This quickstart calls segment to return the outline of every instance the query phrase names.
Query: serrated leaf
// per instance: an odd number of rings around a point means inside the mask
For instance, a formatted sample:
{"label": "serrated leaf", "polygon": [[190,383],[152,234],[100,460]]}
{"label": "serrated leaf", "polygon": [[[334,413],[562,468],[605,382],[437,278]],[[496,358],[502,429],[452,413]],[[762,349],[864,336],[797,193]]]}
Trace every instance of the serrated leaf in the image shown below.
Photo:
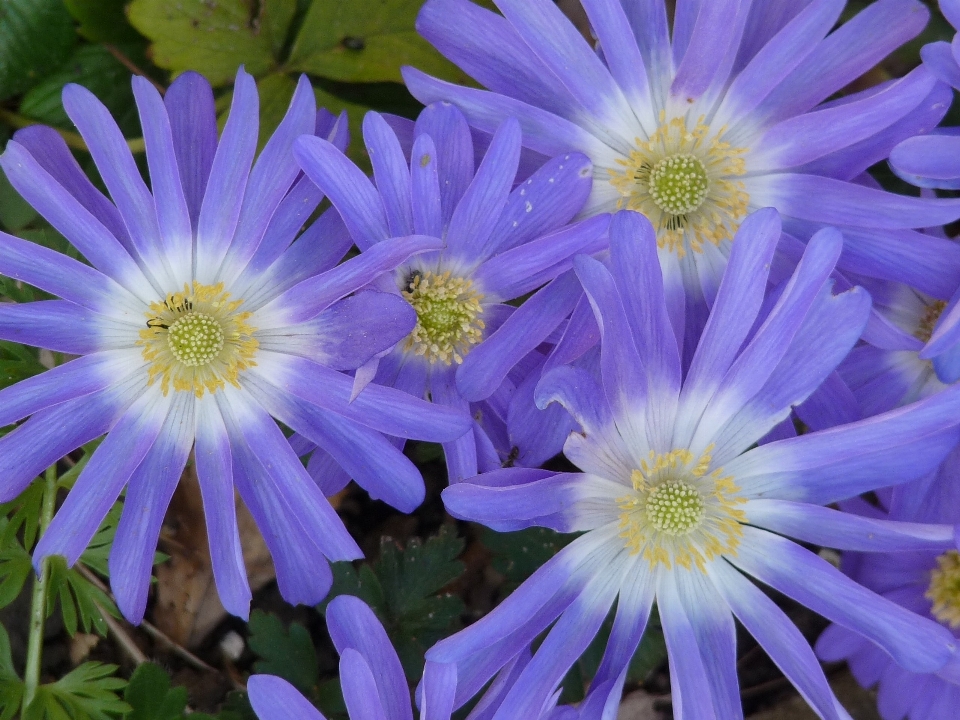
{"label": "serrated leaf", "polygon": [[0,623],[0,720],[11,720],[19,710],[22,702],[23,690],[23,684],[16,672],[13,663],[10,641],[6,628]]}
{"label": "serrated leaf", "polygon": [[8,517],[8,522],[0,533],[0,549],[4,549],[13,544],[19,545],[17,538],[21,531],[25,548],[32,549],[39,529],[39,518],[44,488],[41,482],[34,481],[18,496],[13,500],[0,506],[0,516]]}
{"label": "serrated leaf", "polygon": [[47,124],[69,129],[73,126],[63,107],[61,98],[63,86],[69,83],[77,83],[89,89],[111,112],[123,132],[128,135],[135,135],[139,130],[137,111],[131,87],[131,72],[102,45],[84,45],[79,48],[62,66],[33,88],[25,95],[20,107],[21,114]]}
{"label": "serrated leaf", "polygon": [[4,0],[0,5],[0,100],[22,93],[60,66],[71,54],[76,38],[72,20],[61,0]]}
{"label": "serrated leaf", "polygon": [[385,81],[402,82],[400,67],[409,63],[430,74],[453,80],[463,79],[463,74],[417,34],[413,24],[424,0],[313,0],[294,43],[288,63],[291,68],[343,82],[374,82]]}
{"label": "serrated leaf", "polygon": [[124,699],[133,709],[125,716],[125,720],[178,720],[182,717],[188,701],[187,689],[183,687],[170,688],[170,679],[166,672],[154,663],[142,663],[133,673],[124,692]]}
{"label": "serrated leaf", "polygon": [[0,552],[0,608],[6,607],[18,597],[32,569],[30,555],[18,545]]}
{"label": "serrated leaf", "polygon": [[84,37],[94,43],[106,43],[119,44],[142,41],[142,36],[132,27],[127,19],[124,9],[129,0],[64,0],[67,9],[79,25],[78,31]]}
{"label": "serrated leaf", "polygon": [[[168,0],[133,0],[128,9],[128,16],[133,26],[152,41],[152,56],[155,64],[178,73],[188,70],[200,71],[215,87],[232,81],[239,65],[245,65],[246,71],[258,77],[268,73],[276,64],[273,52],[272,31],[264,31],[264,12],[268,12],[273,3],[256,3],[252,0],[181,0],[175,3]],[[266,26],[273,29],[272,22]]]}
{"label": "serrated leaf", "polygon": [[485,528],[481,538],[483,545],[493,553],[492,567],[505,576],[506,581],[501,591],[503,595],[509,593],[564,547],[576,538],[576,534],[563,534],[544,528],[530,528],[520,531],[508,533],[501,533]]}
{"label": "serrated leaf", "polygon": [[274,615],[255,610],[251,615],[248,626],[251,633],[248,642],[250,647],[261,659],[256,662],[254,666],[257,672],[272,674],[286,679],[302,691],[311,694],[319,679],[319,667],[316,653],[308,631],[299,623],[291,623],[289,630],[285,630],[280,620]]}
{"label": "serrated leaf", "polygon": [[383,590],[379,581],[369,565],[363,564],[358,571],[350,561],[330,563],[333,576],[333,582],[327,597],[316,607],[320,612],[325,614],[327,606],[332,599],[340,595],[350,595],[360,598],[378,614],[381,618],[386,612]]}
{"label": "serrated leaf", "polygon": [[85,633],[95,631],[102,636],[106,636],[108,629],[102,613],[106,612],[117,619],[121,616],[112,599],[88,580],[74,568],[67,568],[63,556],[53,556],[49,559],[50,569],[47,602],[47,616],[51,615],[59,604],[65,628],[69,635],[73,636],[81,627]]}
{"label": "serrated leaf", "polygon": [[456,559],[463,550],[464,542],[446,527],[442,527],[439,534],[423,543],[417,538],[412,538],[402,552],[395,543],[389,540],[382,540],[380,557],[374,569],[382,584],[389,609],[394,615],[403,615],[417,608],[420,602],[460,576],[465,566]]}
{"label": "serrated leaf", "polygon": [[408,679],[416,683],[423,669],[423,657],[427,648],[456,629],[465,608],[460,597],[447,594],[439,596],[434,594],[463,574],[464,565],[456,559],[463,550],[464,541],[444,525],[438,535],[423,543],[417,537],[408,541],[406,548],[400,548],[392,539],[381,539],[380,559],[372,565],[364,564],[357,571],[351,563],[332,563],[334,581],[328,597],[318,608],[323,613],[330,600],[339,595],[346,594],[357,596],[369,605],[379,618],[396,650]]}
{"label": "serrated leaf", "polygon": [[34,699],[24,712],[22,720],[76,720],[80,718],[90,718],[94,720],[113,720],[111,716],[130,712],[130,706],[118,697],[116,691],[126,686],[126,681],[113,675],[118,666],[94,662],[88,662],[79,666],[56,682],[39,686]]}

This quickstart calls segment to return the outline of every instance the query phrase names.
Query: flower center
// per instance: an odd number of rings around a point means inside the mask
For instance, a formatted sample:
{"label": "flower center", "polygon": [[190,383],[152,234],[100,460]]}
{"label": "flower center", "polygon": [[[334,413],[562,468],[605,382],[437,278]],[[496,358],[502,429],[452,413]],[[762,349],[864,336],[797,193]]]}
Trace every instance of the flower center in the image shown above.
{"label": "flower center", "polygon": [[952,628],[960,628],[960,554],[955,550],[951,550],[944,553],[937,558],[938,567],[932,570],[930,583],[924,597],[934,602],[931,612],[936,619]]}
{"label": "flower center", "polygon": [[615,161],[621,168],[608,169],[610,184],[621,194],[617,206],[645,213],[657,230],[658,245],[683,257],[687,251],[702,252],[705,241],[718,246],[724,241],[731,239],[748,211],[749,197],[740,178],[747,171],[743,158],[746,148],[734,148],[722,138],[726,127],[714,132],[701,117],[691,130],[683,117],[668,120],[662,111],[659,128],[646,140],[638,138],[629,156]]}
{"label": "flower center", "polygon": [[183,364],[192,367],[206,365],[218,356],[224,345],[224,332],[217,320],[205,313],[190,312],[176,320],[169,328],[167,332],[170,349],[174,356]]}
{"label": "flower center", "polygon": [[703,164],[696,156],[689,154],[668,156],[655,164],[649,175],[649,192],[655,203],[666,213],[674,215],[685,215],[699,208],[708,192],[709,180]]}
{"label": "flower center", "polygon": [[930,340],[936,325],[943,311],[946,308],[947,302],[938,300],[927,305],[914,334],[919,340],[925,344]]}
{"label": "flower center", "polygon": [[259,343],[253,336],[255,329],[246,322],[252,314],[237,311],[243,300],[231,300],[222,283],[211,286],[194,282],[192,288],[185,284],[182,292],[169,294],[163,302],[152,303],[147,314],[147,329],[141,330],[137,343],[142,349],[142,357],[148,364],[148,385],[160,379],[162,392],[166,395],[172,386],[175,391],[191,391],[199,398],[206,392],[213,392],[224,387],[227,382],[239,388],[239,372],[257,364],[254,359]]}
{"label": "flower center", "polygon": [[675,563],[688,569],[694,566],[705,572],[705,563],[722,554],[735,555],[742,532],[740,524],[745,521],[745,514],[736,506],[747,501],[738,496],[739,488],[730,476],[724,476],[722,468],[710,470],[712,445],[697,459],[688,449],[677,449],[661,454],[651,453],[631,475],[632,492],[616,500],[620,513],[620,534],[631,554],[642,554],[652,567],[662,563],[669,569]]}
{"label": "flower center", "polygon": [[698,526],[704,514],[705,505],[696,488],[682,481],[664,482],[647,495],[646,510],[649,521],[656,529],[669,535],[684,535]]}
{"label": "flower center", "polygon": [[483,312],[481,304],[483,295],[473,288],[472,280],[452,275],[449,271],[443,273],[426,272],[415,272],[402,294],[417,312],[418,323],[406,340],[405,349],[425,357],[432,363],[462,363],[463,357],[471,348],[482,340],[485,324],[481,317]]}

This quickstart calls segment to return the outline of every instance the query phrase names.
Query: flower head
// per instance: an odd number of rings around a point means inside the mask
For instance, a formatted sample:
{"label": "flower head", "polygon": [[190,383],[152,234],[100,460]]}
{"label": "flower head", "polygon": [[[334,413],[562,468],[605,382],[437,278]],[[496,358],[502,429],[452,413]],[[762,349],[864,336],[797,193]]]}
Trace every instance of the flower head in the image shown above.
{"label": "flower head", "polygon": [[[860,342],[838,368],[838,374],[852,392],[854,412],[866,417],[902,406],[939,392],[960,378],[960,337],[955,325],[960,314],[946,309],[953,304],[932,297],[899,283],[884,283],[864,281],[871,294],[878,319],[867,328]],[[836,396],[833,401],[838,405],[842,396]]]}
{"label": "flower head", "polygon": [[785,239],[778,262],[793,263],[813,234],[826,225],[842,229],[846,244],[839,270],[906,282],[945,300],[944,288],[960,282],[960,246],[935,240],[938,273],[925,272],[931,254],[914,242],[914,229],[948,222],[960,215],[958,200],[904,197],[879,190],[864,171],[885,158],[899,141],[934,128],[950,106],[950,92],[926,66],[879,87],[828,100],[921,30],[930,14],[918,0],[890,0],[874,3],[838,27],[843,0],[818,0],[806,3],[738,3],[668,3],[661,0],[582,0],[597,48],[593,48],[551,0],[494,0],[502,16],[464,0],[427,0],[418,18],[417,28],[438,50],[488,89],[483,90],[442,82],[410,67],[403,72],[410,91],[424,103],[446,100],[460,107],[473,127],[488,134],[508,116],[520,120],[525,148],[547,156],[578,150],[592,160],[594,181],[583,215],[631,208],[646,215],[654,227],[673,319],[687,326],[684,354],[693,353],[738,228],[751,211],[774,206],[783,217]]}
{"label": "flower head", "polygon": [[324,199],[301,174],[291,150],[297,136],[317,133],[344,147],[346,121],[317,110],[310,84],[302,78],[283,121],[254,162],[258,133],[258,97],[252,76],[238,72],[230,116],[218,141],[211,87],[201,76],[186,72],[171,85],[164,99],[143,77],[132,81],[145,139],[149,189],[114,121],[93,94],[75,84],[64,88],[64,107],[86,141],[111,199],[100,193],[82,172],[61,138],[49,128],[34,127],[18,132],[0,159],[10,183],[88,259],[89,265],[8,235],[0,235],[0,272],[61,298],[0,307],[0,337],[82,357],[0,391],[0,425],[27,420],[0,439],[0,500],[16,496],[37,473],[80,445],[106,434],[37,547],[35,562],[55,553],[74,563],[125,487],[125,504],[109,560],[111,583],[122,612],[134,622],[143,618],[153,554],[163,516],[189,455],[193,452],[201,489],[215,577],[223,604],[231,612],[246,617],[250,599],[235,515],[235,488],[250,509],[274,558],[281,591],[290,602],[317,603],[333,581],[326,561],[356,558],[361,552],[293,451],[274,418],[323,447],[346,466],[378,467],[355,477],[393,505],[410,510],[423,499],[423,483],[415,469],[383,435],[451,440],[469,428],[462,417],[374,384],[351,403],[353,379],[339,371],[356,369],[403,338],[416,324],[416,314],[395,294],[360,290],[419,251],[436,250],[440,243],[425,237],[384,243],[377,253],[336,266],[352,243],[335,211],[326,212],[297,238],[299,229]]}
{"label": "flower head", "polygon": [[[537,351],[539,331],[531,332],[527,321],[511,321],[515,309],[506,302],[530,292],[570,270],[572,254],[602,249],[608,220],[605,216],[568,226],[588,196],[592,182],[589,161],[580,153],[565,153],[550,160],[518,184],[518,173],[530,170],[521,166],[521,133],[516,120],[506,120],[496,128],[487,148],[476,147],[463,113],[445,102],[426,107],[414,124],[390,123],[374,112],[364,119],[364,138],[375,173],[372,182],[332,144],[320,138],[303,138],[294,150],[307,176],[332,200],[362,253],[371,252],[390,238],[412,236],[434,237],[442,249],[413,257],[376,286],[405,299],[416,313],[416,326],[394,350],[371,365],[367,376],[473,416],[474,431],[445,446],[449,477],[453,482],[499,466],[511,456],[503,400],[487,400],[499,389],[504,398],[526,377],[527,368],[516,364]],[[563,297],[540,303],[541,322],[558,322],[569,310]],[[510,353],[487,353],[483,343],[493,333],[507,338]],[[569,271],[561,283],[572,287],[576,283]]]}
{"label": "flower head", "polygon": [[[858,682],[865,687],[876,686],[879,712],[885,720],[930,720],[954,716],[960,709],[960,664],[955,659],[936,672],[912,673],[900,667],[880,648],[840,625],[834,623],[826,629],[815,644],[817,654],[825,661],[846,661]],[[956,548],[932,548],[907,552],[843,552],[840,569],[854,580],[909,610],[939,623],[960,638],[960,560]],[[956,523],[959,518],[956,469],[960,450],[954,449],[935,473],[896,490],[877,493],[880,505],[871,505],[859,497],[842,503],[844,511],[874,520],[910,523]]]}
{"label": "flower head", "polygon": [[953,527],[871,522],[823,506],[868,490],[909,481],[934,469],[956,441],[960,392],[949,390],[902,411],[818,433],[771,442],[763,438],[819,387],[858,339],[870,313],[870,297],[859,287],[834,295],[832,275],[843,242],[836,230],[822,230],[811,239],[793,274],[764,302],[772,255],[782,230],[776,212],[767,208],[746,219],[740,227],[715,302],[688,372],[684,373],[664,293],[654,229],[640,214],[622,210],[611,221],[609,267],[582,255],[574,263],[602,335],[598,375],[566,365],[546,372],[537,389],[538,404],[561,403],[581,426],[568,437],[563,451],[582,473],[511,469],[488,473],[443,491],[450,513],[504,531],[536,525],[582,533],[487,616],[428,651],[427,660],[458,665],[457,704],[481,688],[503,658],[554,625],[493,718],[522,718],[551,692],[597,632],[616,601],[616,617],[607,650],[586,702],[601,708],[620,693],[626,668],[656,600],[669,654],[674,697],[682,698],[684,715],[729,718],[741,714],[736,677],[734,616],[749,630],[822,717],[838,718],[837,705],[809,646],[786,616],[745,576],[751,576],[874,641],[904,667],[916,672],[937,672],[957,648],[951,632],[860,587],[789,537],[813,544],[862,550],[943,550],[953,546]]}

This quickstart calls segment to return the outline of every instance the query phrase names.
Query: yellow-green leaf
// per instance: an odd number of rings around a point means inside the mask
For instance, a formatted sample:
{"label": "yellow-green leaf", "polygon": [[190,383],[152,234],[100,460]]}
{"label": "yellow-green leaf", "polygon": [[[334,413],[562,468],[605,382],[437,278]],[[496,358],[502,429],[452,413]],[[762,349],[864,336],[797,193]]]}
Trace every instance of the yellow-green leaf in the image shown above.
{"label": "yellow-green leaf", "polygon": [[414,31],[414,21],[424,0],[313,0],[291,51],[289,62],[291,68],[343,82],[370,82],[389,81],[402,82],[400,71],[401,65],[414,65],[428,73],[456,81],[466,78],[457,68],[446,60]]}
{"label": "yellow-green leaf", "polygon": [[159,66],[178,73],[191,69],[201,73],[215,86],[230,83],[240,65],[245,65],[247,71],[258,77],[268,73],[275,65],[272,37],[276,32],[272,23],[265,25],[265,14],[269,7],[283,4],[236,0],[135,0],[129,5],[128,16],[135,28],[152,40],[153,61]]}

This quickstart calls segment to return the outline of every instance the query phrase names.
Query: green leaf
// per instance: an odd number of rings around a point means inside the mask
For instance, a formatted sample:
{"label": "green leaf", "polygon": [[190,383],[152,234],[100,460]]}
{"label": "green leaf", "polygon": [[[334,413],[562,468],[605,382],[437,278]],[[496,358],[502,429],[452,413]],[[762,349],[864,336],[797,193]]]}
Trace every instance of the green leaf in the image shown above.
{"label": "green leaf", "polygon": [[0,552],[0,608],[6,607],[18,597],[32,569],[30,556],[18,543]]}
{"label": "green leaf", "polygon": [[[152,57],[155,64],[178,73],[188,70],[200,71],[215,87],[232,81],[240,64],[245,65],[247,72],[259,77],[269,72],[276,64],[273,52],[273,35],[279,32],[272,21],[267,25],[269,31],[264,32],[265,13],[278,6],[281,14],[285,11],[284,3],[257,3],[251,0],[181,0],[172,3],[168,0],[133,0],[128,9],[128,17],[135,28],[153,41]],[[259,5],[260,13],[254,12]]]}
{"label": "green leaf", "polygon": [[[260,114],[258,144],[258,151],[262,149],[286,114],[297,83],[288,75],[281,73],[271,73],[257,82],[260,101]],[[348,113],[349,129],[352,138],[362,138],[362,123],[363,117],[369,108],[343,99],[315,86],[314,91],[317,107],[326,109],[335,115],[346,109]],[[227,120],[233,95],[230,90],[219,97],[216,104],[218,112],[218,126],[221,132]],[[369,160],[362,142],[354,142],[348,150],[348,155],[365,170],[369,170]]]}
{"label": "green leaf", "polygon": [[231,691],[227,695],[225,700],[217,717],[220,720],[258,720],[257,716],[254,712],[250,704],[247,693],[239,691]]}
{"label": "green leaf", "polygon": [[368,564],[363,564],[358,571],[350,561],[330,563],[333,574],[333,583],[327,597],[316,607],[320,612],[325,614],[329,602],[335,597],[346,594],[360,598],[380,616],[385,615],[386,611],[382,586]]}
{"label": "green leaf", "polygon": [[505,582],[500,594],[508,594],[561,549],[576,538],[576,534],[561,534],[545,528],[529,528],[521,531],[509,533],[501,533],[485,528],[481,537],[482,542],[493,554],[492,567],[505,576]]}
{"label": "green leaf", "polygon": [[[365,564],[357,571],[347,563],[334,563],[334,585],[328,597],[344,594],[356,595],[365,601],[380,618],[396,650],[409,680],[416,682],[422,673],[424,652],[438,640],[449,635],[458,625],[465,606],[459,597],[447,594],[438,597],[434,594],[463,574],[464,565],[456,559],[463,550],[464,542],[446,527],[442,527],[439,534],[423,543],[416,538],[410,540],[403,550],[394,541],[385,538],[381,541],[380,558],[372,567]],[[318,608],[325,611],[325,603]]]}
{"label": "green leaf", "polygon": [[394,541],[386,539],[381,542],[380,558],[375,567],[376,573],[381,582],[390,612],[398,617],[418,610],[423,600],[458,578],[463,573],[464,565],[456,559],[463,550],[464,541],[444,525],[438,535],[423,543],[417,538],[411,538],[402,552]]}
{"label": "green leaf", "polygon": [[409,64],[433,75],[453,80],[465,79],[462,73],[419,36],[413,23],[424,0],[313,0],[292,48],[288,63],[291,68],[339,81],[354,82],[402,81],[400,70],[401,65]]}
{"label": "green leaf", "polygon": [[128,683],[114,674],[118,666],[94,662],[88,662],[81,665],[56,682],[38,687],[36,696],[23,714],[23,720],[61,720],[87,718],[94,720],[114,720],[111,716],[129,712],[132,708],[117,696],[116,691],[121,689]]}
{"label": "green leaf", "polygon": [[280,620],[274,615],[255,610],[251,615],[248,626],[251,634],[248,641],[251,650],[261,658],[254,665],[257,672],[276,675],[287,680],[304,692],[312,694],[319,677],[319,667],[316,653],[308,631],[299,623],[291,623],[289,631],[285,630]]}
{"label": "green leaf", "polygon": [[143,663],[134,671],[124,692],[124,699],[133,709],[125,716],[125,720],[178,720],[183,717],[188,700],[187,690],[183,687],[170,688],[170,679],[165,671],[154,663]]}
{"label": "green leaf", "polygon": [[63,0],[72,17],[79,23],[78,32],[90,42],[118,44],[142,41],[142,36],[132,27],[127,19],[124,9],[129,0]]}
{"label": "green leaf", "polygon": [[131,73],[124,65],[101,45],[84,45],[79,48],[65,64],[32,89],[24,96],[20,109],[21,114],[45,123],[63,128],[72,129],[73,125],[63,108],[61,98],[63,86],[69,83],[78,83],[93,92],[110,111],[125,134],[131,136],[139,133],[139,123],[130,81]]}
{"label": "green leaf", "polygon": [[13,663],[11,646],[8,632],[1,622],[0,625],[0,679],[18,678]]}
{"label": "green leaf", "polygon": [[13,663],[9,636],[4,626],[0,623],[0,720],[10,720],[17,712],[22,701],[23,685],[16,672]]}
{"label": "green leaf", "polygon": [[297,10],[297,0],[262,0],[262,16],[261,25],[265,33],[270,37],[272,50],[274,57],[281,58],[287,42],[290,26]]}
{"label": "green leaf", "polygon": [[10,720],[15,717],[20,708],[22,701],[24,687],[21,680],[14,678],[9,678],[5,679],[0,679],[0,720]]}
{"label": "green leaf", "polygon": [[62,0],[4,0],[0,5],[0,100],[22,93],[58,67],[70,56],[76,39],[72,19],[63,4]]}
{"label": "green leaf", "polygon": [[121,615],[111,598],[88,580],[74,567],[68,569],[63,556],[52,556],[49,561],[50,565],[50,574],[47,601],[47,616],[51,615],[58,603],[59,604],[65,628],[72,637],[81,627],[85,633],[94,630],[102,636],[106,636],[108,629],[102,613],[106,612],[117,619]]}
{"label": "green leaf", "polygon": [[9,523],[0,533],[0,549],[4,549],[13,544],[19,545],[17,538],[22,529],[23,541],[27,549],[32,549],[34,542],[39,531],[39,518],[44,489],[42,482],[34,481],[18,496],[13,500],[0,506],[0,516],[8,517]]}

